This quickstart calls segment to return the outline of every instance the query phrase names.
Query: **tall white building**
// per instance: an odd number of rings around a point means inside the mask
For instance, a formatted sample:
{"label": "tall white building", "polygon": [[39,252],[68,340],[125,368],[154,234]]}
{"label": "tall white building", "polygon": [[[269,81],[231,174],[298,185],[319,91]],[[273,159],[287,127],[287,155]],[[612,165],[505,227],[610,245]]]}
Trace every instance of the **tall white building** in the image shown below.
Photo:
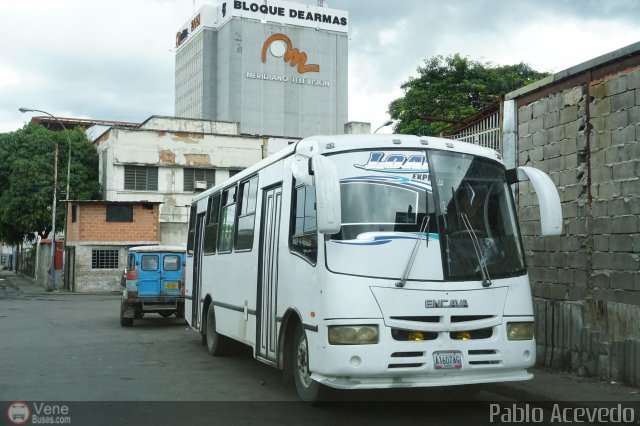
{"label": "tall white building", "polygon": [[255,1],[222,1],[215,5],[204,5],[178,29],[176,36],[175,116],[221,121],[240,122],[240,133],[294,137],[304,137],[316,134],[341,134],[347,121],[348,35],[348,15],[345,11],[290,2],[270,0]]}

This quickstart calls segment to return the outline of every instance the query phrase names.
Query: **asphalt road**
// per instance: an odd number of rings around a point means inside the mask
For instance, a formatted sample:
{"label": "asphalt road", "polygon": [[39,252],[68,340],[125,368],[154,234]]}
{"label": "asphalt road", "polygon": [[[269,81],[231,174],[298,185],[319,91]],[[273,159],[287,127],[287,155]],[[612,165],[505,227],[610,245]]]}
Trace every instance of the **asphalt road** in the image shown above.
{"label": "asphalt road", "polygon": [[[475,402],[460,401],[447,403],[431,402],[442,397],[442,390],[395,390],[337,393],[333,396],[343,402],[313,407],[299,402],[292,386],[284,385],[276,370],[253,359],[249,350],[226,357],[211,357],[201,343],[199,334],[189,328],[183,320],[148,314],[131,328],[122,328],[119,323],[119,296],[52,293],[25,293],[0,278],[0,401],[66,401],[71,407],[73,424],[331,424],[489,424],[489,403],[498,401],[507,406],[512,403],[506,398],[485,392],[481,393]],[[0,424],[7,419],[0,413]]]}

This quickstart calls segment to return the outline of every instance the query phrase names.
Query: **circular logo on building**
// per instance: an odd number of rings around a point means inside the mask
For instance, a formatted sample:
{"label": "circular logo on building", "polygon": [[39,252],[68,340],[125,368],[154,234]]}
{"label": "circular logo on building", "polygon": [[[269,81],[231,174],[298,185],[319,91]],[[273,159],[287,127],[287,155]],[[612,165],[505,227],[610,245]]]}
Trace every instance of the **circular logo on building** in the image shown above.
{"label": "circular logo on building", "polygon": [[30,415],[30,411],[29,407],[26,403],[22,402],[15,402],[8,406],[7,412],[7,416],[10,422],[14,424],[25,424],[28,422]]}

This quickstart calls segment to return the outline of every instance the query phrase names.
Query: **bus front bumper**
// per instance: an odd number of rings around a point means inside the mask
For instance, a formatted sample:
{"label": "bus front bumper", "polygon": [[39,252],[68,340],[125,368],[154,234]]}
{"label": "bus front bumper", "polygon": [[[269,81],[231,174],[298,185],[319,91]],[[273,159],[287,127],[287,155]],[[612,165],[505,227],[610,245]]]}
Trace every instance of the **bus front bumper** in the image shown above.
{"label": "bus front bumper", "polygon": [[453,376],[417,375],[406,375],[390,377],[382,376],[332,377],[314,373],[311,377],[318,382],[329,387],[340,389],[376,389],[451,386],[516,381],[524,381],[532,379],[534,375],[523,369],[522,370],[502,371],[471,372],[468,374]]}

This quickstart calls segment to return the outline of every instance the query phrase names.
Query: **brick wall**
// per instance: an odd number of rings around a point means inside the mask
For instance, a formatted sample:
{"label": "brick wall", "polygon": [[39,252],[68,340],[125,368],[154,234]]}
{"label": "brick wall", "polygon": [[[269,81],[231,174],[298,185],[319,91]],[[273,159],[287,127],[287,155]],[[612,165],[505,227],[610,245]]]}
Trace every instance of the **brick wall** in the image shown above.
{"label": "brick wall", "polygon": [[583,374],[622,379],[634,386],[640,383],[640,228],[640,71],[636,65],[595,80],[584,72],[584,81],[544,88],[539,97],[527,95],[526,103],[518,99],[518,164],[534,166],[548,173],[559,189],[564,219],[563,236],[540,238],[539,217],[536,196],[530,183],[519,183],[518,190],[519,212],[536,311],[539,364],[576,370]]}
{"label": "brick wall", "polygon": [[[72,223],[69,218],[68,236],[68,244],[85,241],[98,242],[120,242],[143,241],[159,241],[159,209],[158,204],[149,204],[133,203],[133,222],[106,222],[106,204],[98,203],[77,203],[77,221]],[[68,217],[71,218],[71,206],[69,206]]]}

